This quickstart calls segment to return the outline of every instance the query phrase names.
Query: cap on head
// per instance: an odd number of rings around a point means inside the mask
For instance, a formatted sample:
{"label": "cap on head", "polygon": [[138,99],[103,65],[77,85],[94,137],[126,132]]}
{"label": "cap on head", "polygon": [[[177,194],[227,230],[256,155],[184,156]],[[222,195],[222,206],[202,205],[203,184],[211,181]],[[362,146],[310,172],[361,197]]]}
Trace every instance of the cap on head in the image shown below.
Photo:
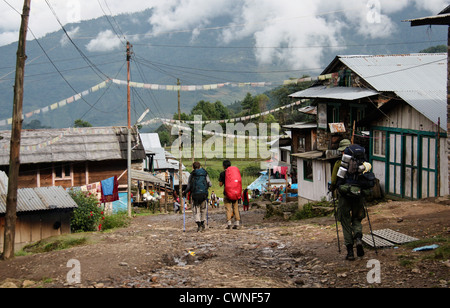
{"label": "cap on head", "polygon": [[349,146],[351,145],[351,141],[347,139],[344,139],[340,141],[338,151],[342,152],[343,151]]}

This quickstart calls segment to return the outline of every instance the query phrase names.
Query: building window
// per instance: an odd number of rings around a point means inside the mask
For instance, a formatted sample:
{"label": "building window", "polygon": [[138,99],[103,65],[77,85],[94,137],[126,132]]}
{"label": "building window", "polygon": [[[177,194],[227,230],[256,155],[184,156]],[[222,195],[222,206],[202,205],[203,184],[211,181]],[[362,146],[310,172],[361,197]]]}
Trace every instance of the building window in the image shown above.
{"label": "building window", "polygon": [[311,181],[313,181],[313,175],[312,160],[304,160],[303,162],[303,166],[304,180]]}
{"label": "building window", "polygon": [[55,180],[70,180],[72,179],[71,166],[70,164],[60,164],[54,166],[54,174]]}
{"label": "building window", "polygon": [[[365,108],[366,107],[355,104],[350,104],[350,114],[348,126],[352,128],[355,121],[357,123],[361,121],[365,118]],[[359,132],[360,131],[364,131],[366,129],[363,127],[358,127]]]}
{"label": "building window", "polygon": [[283,162],[287,162],[288,152],[283,150],[281,150],[281,161]]}
{"label": "building window", "polygon": [[340,104],[336,103],[329,103],[328,106],[328,112],[327,119],[328,123],[340,123]]}
{"label": "building window", "polygon": [[333,107],[332,110],[332,118],[333,122],[331,123],[338,123],[339,121],[339,109],[335,107]]}
{"label": "building window", "polygon": [[374,131],[373,136],[373,154],[374,156],[385,157],[386,155],[386,132],[382,131]]}
{"label": "building window", "polygon": [[298,152],[305,152],[306,148],[306,138],[303,137],[299,137],[298,140]]}

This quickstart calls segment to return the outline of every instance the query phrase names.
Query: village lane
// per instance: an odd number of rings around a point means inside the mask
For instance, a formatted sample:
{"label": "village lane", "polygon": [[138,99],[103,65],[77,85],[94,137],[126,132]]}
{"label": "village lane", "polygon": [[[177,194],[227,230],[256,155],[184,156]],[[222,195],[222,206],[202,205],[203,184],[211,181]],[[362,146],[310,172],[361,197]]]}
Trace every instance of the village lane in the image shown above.
{"label": "village lane", "polygon": [[[366,248],[366,255],[352,262],[346,261],[344,252],[338,253],[335,222],[332,216],[296,221],[288,221],[281,218],[264,218],[267,211],[263,208],[254,208],[249,211],[241,212],[243,225],[239,230],[227,230],[224,209],[209,210],[207,231],[198,233],[191,212],[186,212],[186,231],[183,233],[183,214],[172,214],[135,217],[129,227],[109,232],[98,232],[91,234],[90,244],[63,250],[17,257],[13,260],[0,263],[0,287],[6,279],[20,287],[25,280],[33,282],[33,286],[49,288],[61,287],[70,288],[232,288],[310,288],[357,287],[361,288],[449,287],[450,261],[423,257],[428,255],[414,255],[409,247],[403,246],[387,249],[378,249],[378,255],[372,248]],[[448,206],[433,203],[392,202],[374,206],[369,209],[373,225],[377,228],[392,227],[409,235],[423,239],[438,236],[448,238],[450,210]],[[69,260],[78,260],[81,267],[81,282],[73,284],[68,282],[68,273],[72,270],[67,265]],[[381,282],[377,283],[367,278],[372,267],[368,267],[370,260],[377,260],[381,265]],[[364,231],[368,230],[367,220],[364,220]],[[410,261],[409,265],[401,264],[404,260]],[[398,223],[400,214],[403,221]]]}

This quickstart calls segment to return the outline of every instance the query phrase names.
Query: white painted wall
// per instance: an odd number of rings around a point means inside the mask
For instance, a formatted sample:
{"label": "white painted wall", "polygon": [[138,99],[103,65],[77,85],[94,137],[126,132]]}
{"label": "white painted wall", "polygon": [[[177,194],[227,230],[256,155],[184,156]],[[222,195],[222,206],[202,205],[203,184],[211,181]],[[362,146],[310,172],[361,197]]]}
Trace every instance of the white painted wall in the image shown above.
{"label": "white painted wall", "polygon": [[313,160],[313,181],[304,180],[304,176],[303,163],[304,159],[300,158],[297,158],[297,167],[298,187],[298,191],[299,199],[304,199],[299,201],[300,205],[306,203],[309,201],[320,201],[323,197],[330,198],[327,196],[328,190],[328,184],[331,180],[331,169],[328,161]]}

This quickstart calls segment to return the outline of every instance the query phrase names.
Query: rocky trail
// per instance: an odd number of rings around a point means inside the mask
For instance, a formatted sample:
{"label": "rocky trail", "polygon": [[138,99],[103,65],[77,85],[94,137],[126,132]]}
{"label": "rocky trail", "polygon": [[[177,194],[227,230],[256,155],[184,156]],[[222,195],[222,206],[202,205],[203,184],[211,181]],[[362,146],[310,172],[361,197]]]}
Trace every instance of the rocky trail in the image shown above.
{"label": "rocky trail", "polygon": [[[209,210],[208,227],[205,232],[196,232],[196,226],[190,213],[186,213],[186,232],[183,232],[183,215],[173,214],[135,217],[129,227],[109,232],[89,233],[90,243],[68,249],[18,257],[8,261],[0,261],[0,287],[81,288],[354,288],[448,288],[450,284],[450,262],[447,255],[436,257],[435,251],[413,252],[411,246],[401,245],[395,248],[378,249],[378,255],[373,248],[365,247],[366,255],[354,261],[345,261],[345,246],[338,252],[334,217],[315,218],[298,221],[287,221],[280,218],[263,219],[266,212],[264,208],[241,212],[243,225],[239,230],[225,230],[225,213],[223,208]],[[423,240],[437,238],[442,240],[448,251],[450,232],[450,206],[432,202],[417,201],[413,202],[389,202],[368,207],[373,229],[388,228]],[[380,283],[369,281],[371,259],[379,262]],[[72,259],[79,263],[80,283],[71,283]],[[369,232],[368,222],[363,220],[364,232]],[[342,245],[342,232],[340,228],[340,236]]]}

